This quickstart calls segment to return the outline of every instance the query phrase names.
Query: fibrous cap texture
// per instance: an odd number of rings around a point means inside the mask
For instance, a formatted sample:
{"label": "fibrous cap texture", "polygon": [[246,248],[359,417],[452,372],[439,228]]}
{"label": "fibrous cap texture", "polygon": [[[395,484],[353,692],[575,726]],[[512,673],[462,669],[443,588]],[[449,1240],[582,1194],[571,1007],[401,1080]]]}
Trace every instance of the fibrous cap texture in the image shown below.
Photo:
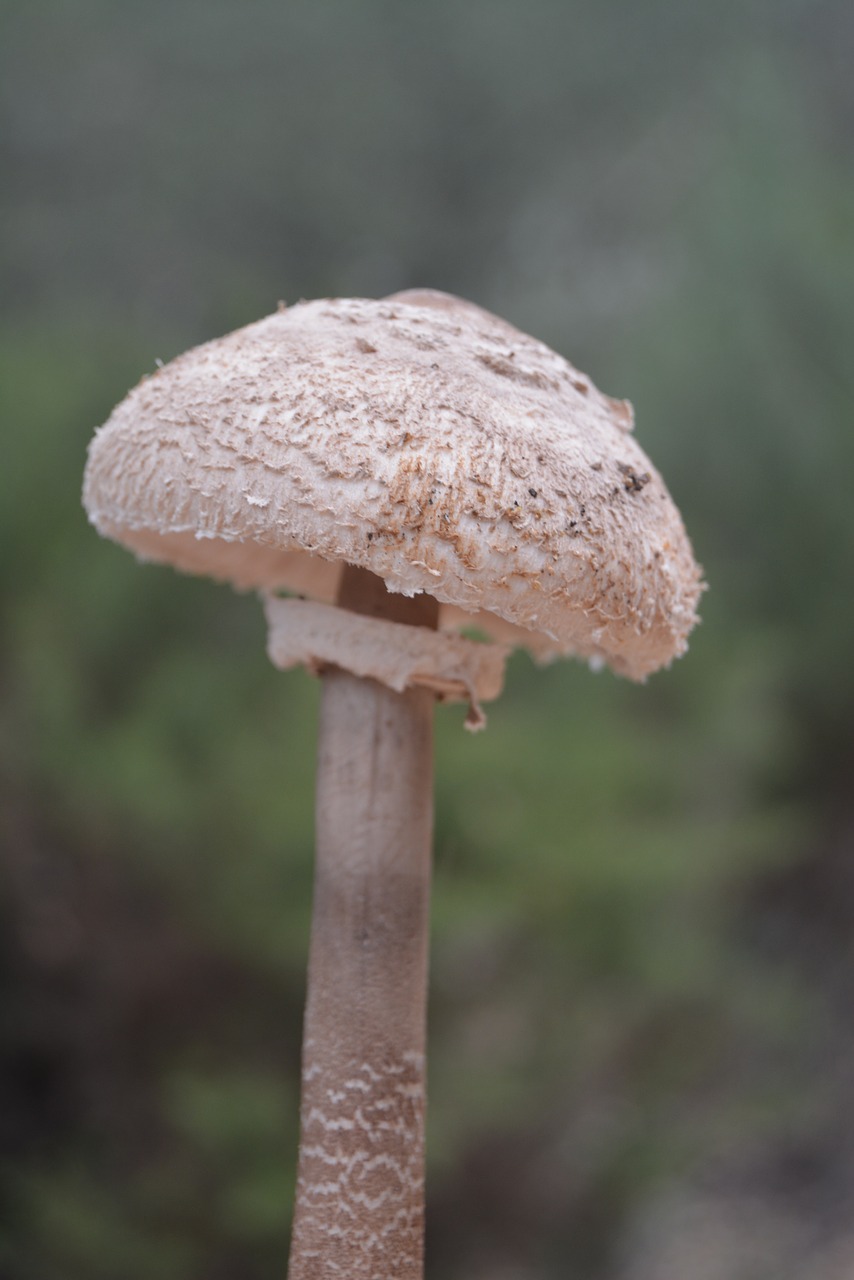
{"label": "fibrous cap texture", "polygon": [[429,592],[441,602],[441,627],[475,626],[501,642],[524,645],[540,656],[573,653],[602,661],[639,680],[685,650],[702,582],[683,525],[660,476],[631,436],[632,407],[601,394],[589,379],[548,347],[468,302],[422,289],[380,300],[327,299],[299,304],[187,353],[141,381],[99,429],[90,447],[84,486],[84,505],[98,530],[146,558],[232,582],[237,588],[284,589],[321,601],[333,600],[342,562],[379,574],[393,592]]}

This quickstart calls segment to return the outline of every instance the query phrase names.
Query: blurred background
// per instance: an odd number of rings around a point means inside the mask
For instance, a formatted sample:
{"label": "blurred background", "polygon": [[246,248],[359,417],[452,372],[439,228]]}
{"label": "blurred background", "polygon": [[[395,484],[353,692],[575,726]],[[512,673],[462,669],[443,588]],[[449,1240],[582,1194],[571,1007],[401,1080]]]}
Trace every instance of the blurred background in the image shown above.
{"label": "blurred background", "polygon": [[135,561],[89,529],[78,500],[87,439],[126,390],[159,361],[305,296],[382,294],[420,284],[464,294],[558,348],[611,394],[634,400],[638,438],[667,478],[711,583],[689,655],[641,689],[569,662],[540,670],[518,655],[485,735],[463,734],[461,709],[440,710],[430,1061],[428,1274],[436,1280],[849,1280],[854,1273],[854,669],[853,652],[854,10],[847,0],[577,0],[250,0],[4,1],[0,5],[0,392],[3,451],[0,480],[0,1276],[12,1280],[261,1280],[284,1273],[296,1157],[298,1064],[311,883],[316,682],[269,666],[257,601]]}

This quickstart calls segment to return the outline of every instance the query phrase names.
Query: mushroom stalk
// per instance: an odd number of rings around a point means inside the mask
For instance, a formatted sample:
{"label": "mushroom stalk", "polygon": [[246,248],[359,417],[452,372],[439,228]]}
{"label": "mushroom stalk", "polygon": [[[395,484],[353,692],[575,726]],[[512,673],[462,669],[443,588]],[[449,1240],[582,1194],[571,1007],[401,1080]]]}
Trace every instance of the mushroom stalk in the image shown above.
{"label": "mushroom stalk", "polygon": [[[401,693],[333,667],[324,675],[318,756],[315,888],[303,1047],[300,1156],[288,1280],[316,1280],[339,1275],[350,1280],[370,1280],[378,1276],[417,1280],[423,1276],[423,1213],[427,960],[432,818],[432,693],[417,688]],[[359,612],[435,627],[438,607],[430,597],[389,596],[382,582],[364,570],[344,569],[338,604]]]}

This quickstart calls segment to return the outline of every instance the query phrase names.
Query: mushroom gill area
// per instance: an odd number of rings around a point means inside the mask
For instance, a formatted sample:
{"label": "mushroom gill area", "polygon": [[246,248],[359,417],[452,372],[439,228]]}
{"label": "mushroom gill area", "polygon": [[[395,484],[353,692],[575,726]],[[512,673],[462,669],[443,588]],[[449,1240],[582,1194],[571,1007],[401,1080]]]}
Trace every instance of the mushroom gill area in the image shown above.
{"label": "mushroom gill area", "polygon": [[[287,550],[257,542],[234,541],[214,536],[199,536],[191,531],[160,532],[145,528],[133,529],[102,520],[98,522],[99,531],[129,548],[142,561],[168,564],[182,572],[204,576],[228,583],[240,591],[257,590],[269,594],[285,593],[323,604],[332,604],[337,596],[344,563],[325,559],[295,546]],[[547,636],[521,627],[490,612],[472,612],[453,604],[440,602],[439,630],[455,632],[482,632],[491,640],[506,646],[525,648],[542,662],[566,651]]]}

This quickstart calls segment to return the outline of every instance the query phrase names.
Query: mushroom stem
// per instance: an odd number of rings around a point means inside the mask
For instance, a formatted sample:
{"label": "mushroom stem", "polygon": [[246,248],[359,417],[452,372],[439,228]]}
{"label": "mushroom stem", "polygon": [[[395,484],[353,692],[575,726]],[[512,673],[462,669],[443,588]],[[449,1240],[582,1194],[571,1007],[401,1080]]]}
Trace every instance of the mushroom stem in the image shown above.
{"label": "mushroom stem", "polygon": [[[427,963],[432,813],[432,694],[421,688],[400,693],[332,667],[324,676],[317,779],[317,860],[303,1049],[300,1156],[288,1280],[399,1278],[421,1280],[423,1273],[423,1211]],[[366,571],[345,569],[338,603],[359,612],[435,626],[437,602],[392,596]]]}

